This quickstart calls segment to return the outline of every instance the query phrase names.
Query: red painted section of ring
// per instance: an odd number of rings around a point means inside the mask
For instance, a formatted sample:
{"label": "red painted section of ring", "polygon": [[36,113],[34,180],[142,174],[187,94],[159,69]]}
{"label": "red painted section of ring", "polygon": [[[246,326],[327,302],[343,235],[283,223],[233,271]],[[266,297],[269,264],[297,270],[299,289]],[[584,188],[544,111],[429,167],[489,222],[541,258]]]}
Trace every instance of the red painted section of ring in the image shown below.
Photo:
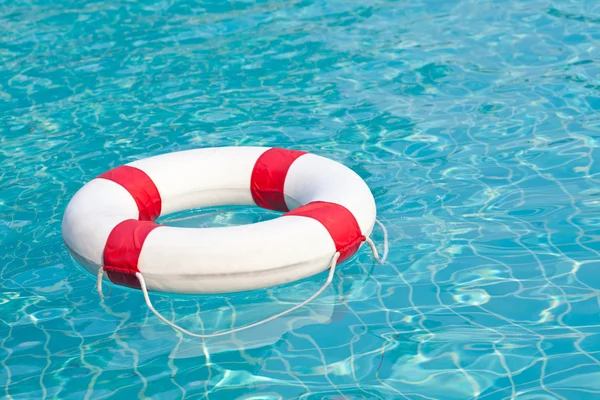
{"label": "red painted section of ring", "polygon": [[338,264],[352,256],[358,249],[361,243],[366,238],[362,234],[359,226],[354,216],[348,209],[341,205],[328,202],[316,201],[307,204],[285,214],[283,216],[301,216],[313,218],[321,223],[327,230],[335,243],[336,251],[340,252],[340,256],[338,260]]}
{"label": "red painted section of ring", "polygon": [[108,171],[97,177],[112,181],[122,186],[131,194],[137,205],[139,213],[139,220],[144,221],[154,221],[160,215],[162,203],[160,194],[155,184],[146,173],[139,169],[131,166],[123,165]]}
{"label": "red painted section of ring", "polygon": [[284,199],[284,189],[285,181],[289,168],[296,159],[307,153],[302,151],[290,150],[278,148],[271,148],[263,153],[258,159],[253,169],[251,177],[251,193],[254,200],[257,205],[263,208],[279,211],[289,211]]}
{"label": "red painted section of ring", "polygon": [[144,243],[148,235],[159,226],[153,222],[130,219],[117,224],[110,233],[104,249],[104,269],[113,283],[134,288],[140,288],[139,283],[135,275],[139,271],[138,266],[139,257]]}

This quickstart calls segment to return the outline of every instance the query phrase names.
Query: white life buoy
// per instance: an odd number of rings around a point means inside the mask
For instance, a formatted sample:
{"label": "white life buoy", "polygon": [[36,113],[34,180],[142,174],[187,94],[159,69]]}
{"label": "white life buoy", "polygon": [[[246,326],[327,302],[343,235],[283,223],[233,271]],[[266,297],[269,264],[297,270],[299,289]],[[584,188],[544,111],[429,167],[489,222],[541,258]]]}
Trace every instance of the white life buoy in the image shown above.
{"label": "white life buoy", "polygon": [[[264,147],[222,147],[189,150],[159,155],[132,162],[110,170],[87,183],[71,199],[64,214],[62,229],[64,242],[77,262],[93,273],[104,272],[113,283],[145,290],[179,293],[218,293],[248,290],[287,283],[320,273],[352,256],[366,240],[375,249],[369,237],[376,221],[376,208],[373,196],[367,185],[355,172],[343,165],[327,158],[299,151]],[[249,225],[208,228],[185,228],[160,225],[153,222],[160,216],[189,209],[225,205],[253,205],[285,212],[281,217]]]}

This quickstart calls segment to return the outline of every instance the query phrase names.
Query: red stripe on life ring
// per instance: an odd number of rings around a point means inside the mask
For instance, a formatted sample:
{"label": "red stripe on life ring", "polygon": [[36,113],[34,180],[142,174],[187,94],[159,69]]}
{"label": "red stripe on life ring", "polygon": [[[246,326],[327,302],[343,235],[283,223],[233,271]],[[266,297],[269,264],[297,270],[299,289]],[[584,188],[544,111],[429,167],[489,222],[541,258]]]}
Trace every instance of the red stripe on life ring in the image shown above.
{"label": "red stripe on life ring", "polygon": [[161,214],[162,201],[158,189],[154,183],[146,173],[139,169],[131,166],[123,165],[108,171],[97,177],[112,181],[124,187],[131,195],[135,201],[139,212],[139,220],[144,221],[153,221]]}
{"label": "red stripe on life ring", "polygon": [[264,208],[279,211],[289,211],[284,199],[284,189],[285,181],[289,168],[296,159],[307,152],[275,148],[271,148],[263,153],[258,159],[252,171],[250,188],[253,199],[258,206]]}
{"label": "red stripe on life ring", "polygon": [[160,226],[153,222],[130,219],[117,224],[110,233],[104,249],[104,269],[113,283],[134,288],[140,288],[139,283],[135,275],[139,271],[138,264],[143,245],[149,233]]}
{"label": "red stripe on life ring", "polygon": [[285,214],[283,216],[301,216],[313,218],[321,223],[327,230],[335,243],[336,251],[340,253],[338,264],[352,256],[357,251],[365,237],[362,233],[358,224],[354,216],[348,209],[341,205],[328,202],[316,201],[307,204]]}

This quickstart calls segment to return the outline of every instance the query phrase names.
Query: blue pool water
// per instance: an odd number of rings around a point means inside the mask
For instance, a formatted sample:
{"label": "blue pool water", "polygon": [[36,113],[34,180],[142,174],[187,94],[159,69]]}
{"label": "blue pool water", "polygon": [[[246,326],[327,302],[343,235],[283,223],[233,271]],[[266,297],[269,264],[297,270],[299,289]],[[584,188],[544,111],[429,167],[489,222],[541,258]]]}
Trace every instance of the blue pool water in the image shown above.
{"label": "blue pool water", "polygon": [[[596,0],[234,1],[106,1],[10,0],[0,3],[0,397],[10,399],[345,399],[587,399],[600,397],[600,112],[600,5]],[[301,149],[332,158],[359,172],[375,194],[379,217],[391,233],[389,263],[379,267],[366,247],[338,269],[333,284],[312,304],[282,319],[235,336],[205,341],[183,337],[148,312],[140,292],[113,286],[105,288],[107,300],[100,302],[93,278],[72,262],[61,239],[61,218],[69,199],[85,182],[108,169],[142,157],[190,148],[233,145],[264,145]],[[221,296],[153,296],[156,308],[190,330],[210,332],[246,324],[276,313],[306,298],[325,281],[325,273],[303,281],[263,290]],[[275,215],[255,209],[226,208],[186,212],[164,218],[167,223],[180,226],[226,225],[255,222]],[[373,238],[381,244],[381,230]]]}

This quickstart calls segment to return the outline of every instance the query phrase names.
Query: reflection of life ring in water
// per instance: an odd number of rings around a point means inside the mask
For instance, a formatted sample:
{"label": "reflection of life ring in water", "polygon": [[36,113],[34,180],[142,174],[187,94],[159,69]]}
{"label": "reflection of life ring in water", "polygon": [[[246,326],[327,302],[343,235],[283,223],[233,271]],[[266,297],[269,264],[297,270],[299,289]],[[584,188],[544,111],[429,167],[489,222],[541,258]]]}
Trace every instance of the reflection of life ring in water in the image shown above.
{"label": "reflection of life ring in water", "polygon": [[[113,283],[142,289],[150,307],[147,290],[178,293],[218,293],[248,290],[282,284],[309,277],[334,266],[352,256],[366,240],[376,255],[374,243],[368,238],[376,221],[376,209],[374,199],[366,183],[350,169],[332,160],[304,152],[274,148],[252,147],[224,147],[191,150],[160,155],[136,161],[113,169],[90,181],[76,193],[66,209],[63,221],[63,238],[73,257],[91,272],[98,273],[100,283],[104,270]],[[212,228],[182,228],[158,225],[153,221],[160,216],[179,211],[217,205],[257,205],[264,208],[286,212],[282,217],[249,225]]]}

